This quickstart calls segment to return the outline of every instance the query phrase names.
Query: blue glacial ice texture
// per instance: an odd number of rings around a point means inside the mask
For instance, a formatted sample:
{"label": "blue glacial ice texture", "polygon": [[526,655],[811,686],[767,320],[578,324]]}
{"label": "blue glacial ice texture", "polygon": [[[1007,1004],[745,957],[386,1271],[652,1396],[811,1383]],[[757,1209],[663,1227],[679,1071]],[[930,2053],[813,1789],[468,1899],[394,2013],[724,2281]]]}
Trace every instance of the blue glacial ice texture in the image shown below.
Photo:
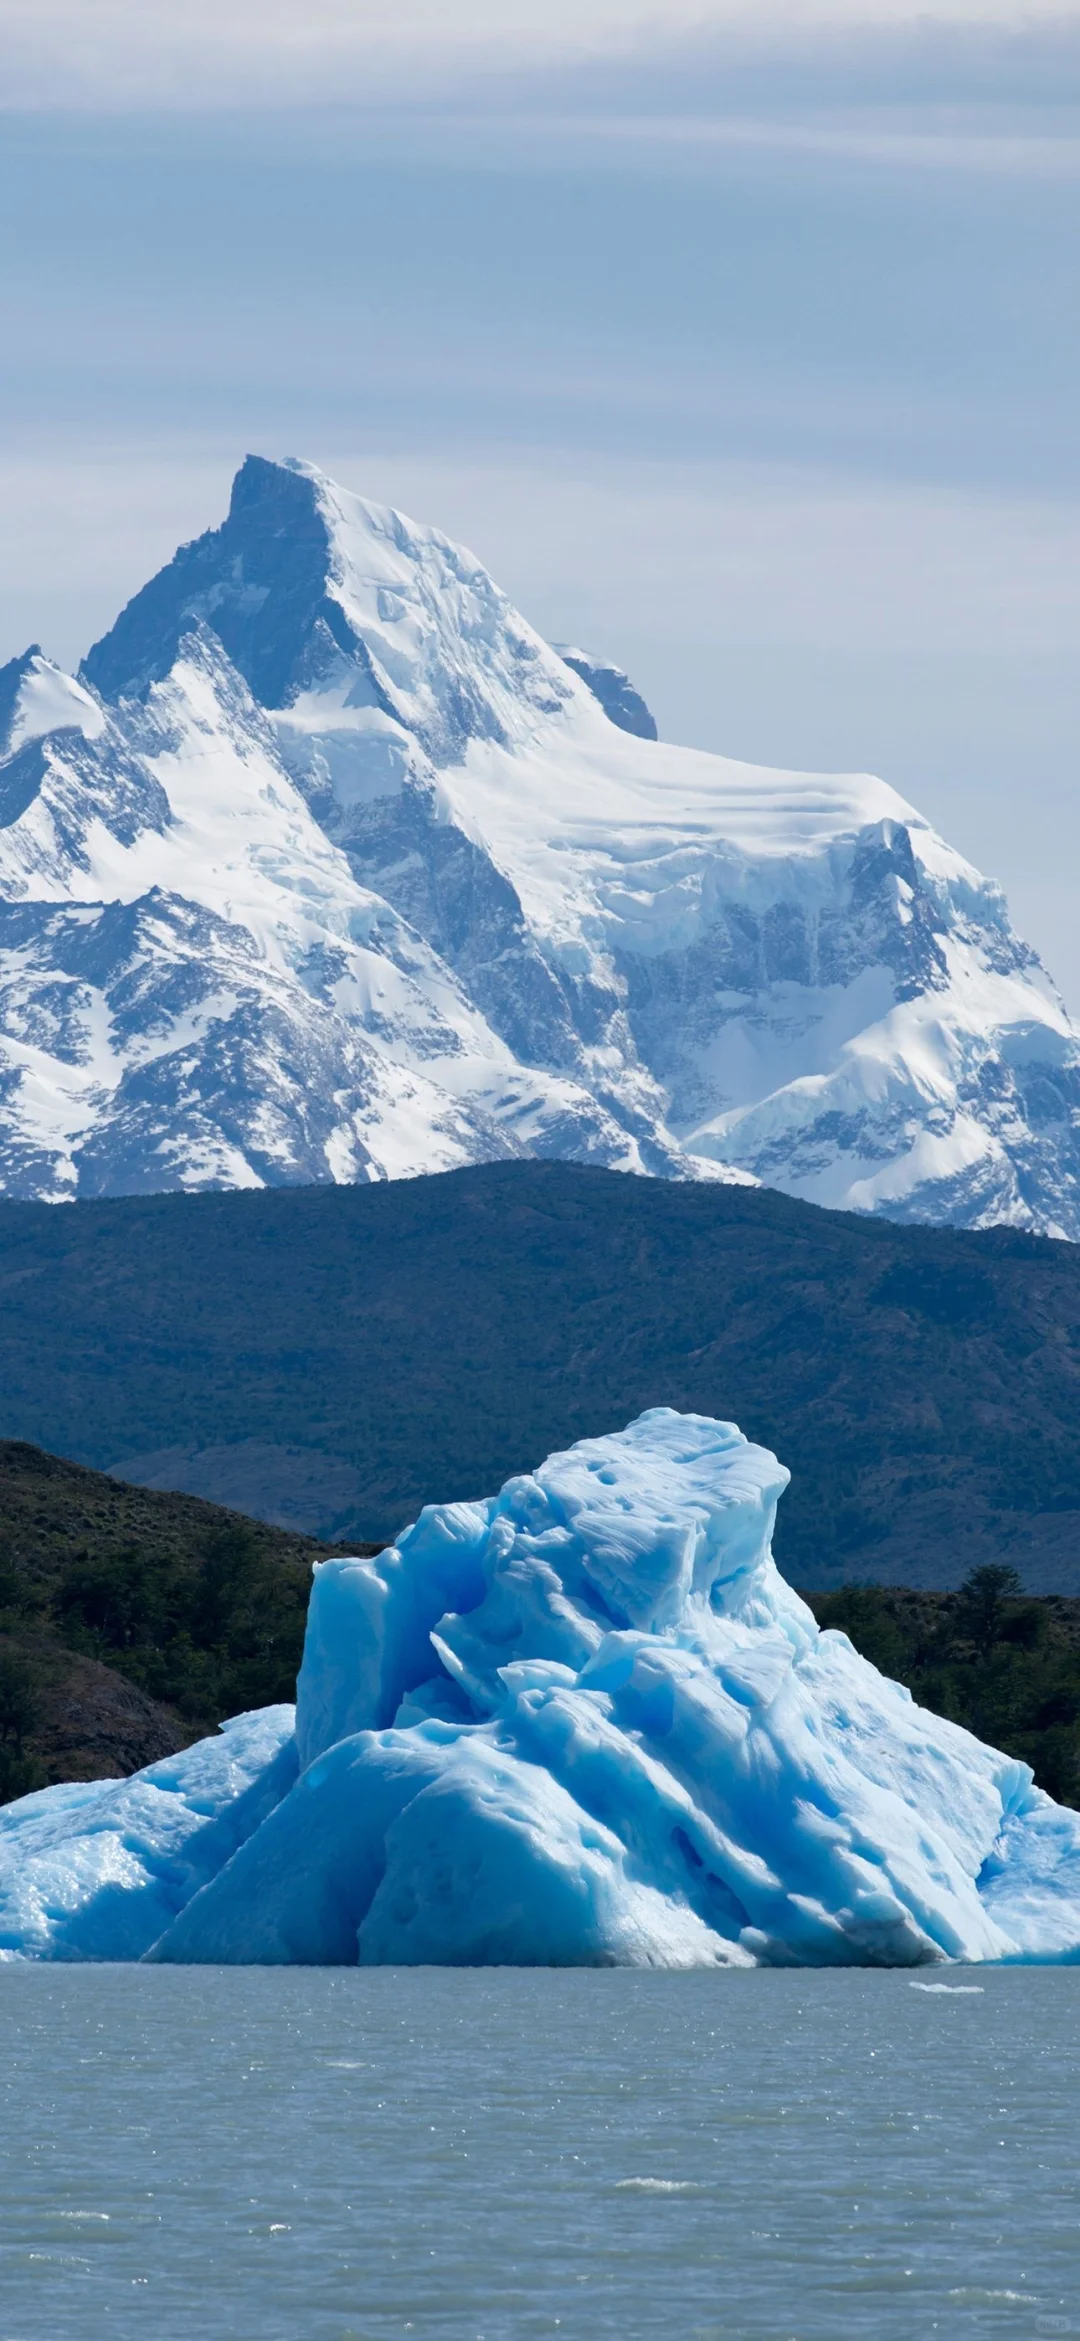
{"label": "blue glacial ice texture", "polygon": [[217,1734],[126,1779],[62,1785],[33,1794],[0,1809],[0,1960],[19,1956],[71,1960],[136,1960],[154,1944],[192,1895],[227,1864],[237,1848],[292,1786],[297,1774],[293,1707],[279,1706],[235,1717]]}
{"label": "blue glacial ice texture", "polygon": [[815,1619],[774,1568],[769,1541],[787,1471],[730,1425],[657,1408],[621,1432],[556,1455],[485,1502],[432,1507],[376,1560],[331,1560],[316,1567],[293,1736],[291,1710],[238,1719],[220,1736],[125,1783],[51,1790],[0,1813],[0,1955],[198,1962],[720,1965],[1080,1958],[1080,1819],[1035,1790],[1029,1769],[922,1709]]}

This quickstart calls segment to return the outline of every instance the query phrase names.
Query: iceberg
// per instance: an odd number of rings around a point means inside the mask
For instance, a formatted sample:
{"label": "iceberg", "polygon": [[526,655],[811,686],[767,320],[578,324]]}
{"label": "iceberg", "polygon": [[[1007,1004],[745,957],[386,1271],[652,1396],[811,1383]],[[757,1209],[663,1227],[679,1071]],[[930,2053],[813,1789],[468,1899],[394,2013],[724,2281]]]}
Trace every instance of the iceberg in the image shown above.
{"label": "iceberg", "polygon": [[788,1471],[732,1424],[658,1407],[614,1435],[582,1441],[483,1501],[432,1506],[383,1554],[316,1565],[296,1706],[234,1719],[218,1735],[126,1781],[54,1787],[0,1811],[0,1957],[227,1964],[882,1965],[1080,1959],[1080,1818],[1039,1791],[1029,1768],[918,1706],[835,1631],[824,1631],[772,1562],[771,1532]]}

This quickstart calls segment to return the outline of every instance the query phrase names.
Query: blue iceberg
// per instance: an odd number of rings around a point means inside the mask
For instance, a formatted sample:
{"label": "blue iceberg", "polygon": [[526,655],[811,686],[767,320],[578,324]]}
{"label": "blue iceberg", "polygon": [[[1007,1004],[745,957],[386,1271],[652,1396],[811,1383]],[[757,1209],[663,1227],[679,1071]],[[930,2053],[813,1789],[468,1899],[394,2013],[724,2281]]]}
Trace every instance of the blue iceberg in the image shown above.
{"label": "blue iceberg", "polygon": [[482,1502],[432,1506],[377,1559],[331,1559],[316,1568],[296,1706],[233,1719],[218,1735],[126,1781],[51,1788],[0,1811],[0,1958],[148,1959],[183,1963],[733,1965],[1080,1959],[1080,1818],[1035,1788],[1030,1769],[919,1707],[813,1615],[775,1569],[769,1542],[787,1471],[730,1424],[656,1408],[616,1435],[581,1442]]}

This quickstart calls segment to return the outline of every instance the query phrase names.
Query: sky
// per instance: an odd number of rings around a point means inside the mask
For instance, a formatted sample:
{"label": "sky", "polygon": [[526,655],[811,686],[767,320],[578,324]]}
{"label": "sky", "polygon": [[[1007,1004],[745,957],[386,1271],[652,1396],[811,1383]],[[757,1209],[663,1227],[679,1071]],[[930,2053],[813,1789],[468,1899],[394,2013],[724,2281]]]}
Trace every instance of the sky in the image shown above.
{"label": "sky", "polygon": [[540,628],[626,664],[668,737],[769,763],[880,770],[1008,892],[1015,917],[1080,1015],[1080,768],[1080,379],[1080,5],[1029,12],[959,0],[933,18],[899,0],[845,6],[625,5],[622,0],[372,0],[154,0],[0,0],[0,317],[0,660],[35,640],[70,664],[177,542],[219,519],[244,452],[297,453],[466,541]]}

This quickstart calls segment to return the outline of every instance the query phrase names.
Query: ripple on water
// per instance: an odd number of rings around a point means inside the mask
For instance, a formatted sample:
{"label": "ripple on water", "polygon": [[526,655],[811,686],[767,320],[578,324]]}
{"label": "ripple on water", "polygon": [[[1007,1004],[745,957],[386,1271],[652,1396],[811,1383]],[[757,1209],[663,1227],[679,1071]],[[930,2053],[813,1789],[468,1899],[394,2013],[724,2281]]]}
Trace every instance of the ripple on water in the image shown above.
{"label": "ripple on water", "polygon": [[1080,2221],[1076,2218],[1075,2107],[1080,2076],[1080,1969],[983,1970],[981,1982],[916,1984],[957,2001],[946,2022],[905,1975],[864,1971],[662,1975],[619,1971],[39,1969],[0,1967],[0,2341],[339,2341],[525,2341],[556,2334],[565,2341],[825,2341],[860,2332],[882,2341],[1080,2340]]}

